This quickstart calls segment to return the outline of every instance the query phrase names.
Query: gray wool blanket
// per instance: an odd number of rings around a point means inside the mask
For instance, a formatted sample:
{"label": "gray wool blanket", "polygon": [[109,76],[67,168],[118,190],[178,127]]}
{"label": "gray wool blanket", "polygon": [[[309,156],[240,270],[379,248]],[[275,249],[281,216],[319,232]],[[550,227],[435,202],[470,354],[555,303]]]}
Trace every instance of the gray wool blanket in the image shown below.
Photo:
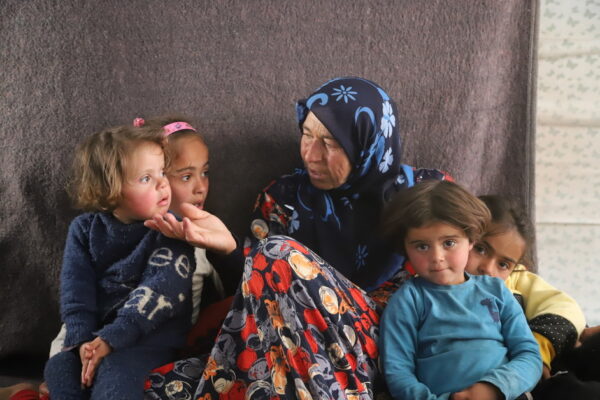
{"label": "gray wool blanket", "polygon": [[38,1],[4,0],[0,4],[0,240],[0,361],[26,355],[45,356],[60,324],[58,309],[58,280],[67,225],[76,214],[64,190],[75,145],[86,136],[105,127],[132,122],[134,117],[148,117],[173,112],[187,114],[204,134],[211,150],[211,189],[207,207],[243,237],[256,194],[270,180],[300,165],[298,152],[299,136],[294,103],[331,77],[354,74],[380,83],[398,103],[405,164],[443,169],[476,194],[500,193],[517,197],[531,208],[533,191],[533,122],[537,2],[533,0],[430,0],[316,1],[224,0]]}

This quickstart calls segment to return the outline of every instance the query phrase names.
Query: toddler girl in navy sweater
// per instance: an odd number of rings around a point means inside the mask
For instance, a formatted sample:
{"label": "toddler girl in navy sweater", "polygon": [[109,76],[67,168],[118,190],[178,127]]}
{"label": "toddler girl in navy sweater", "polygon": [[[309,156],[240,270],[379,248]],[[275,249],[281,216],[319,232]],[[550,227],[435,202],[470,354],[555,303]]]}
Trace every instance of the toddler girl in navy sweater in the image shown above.
{"label": "toddler girl in navy sweater", "polygon": [[52,357],[46,365],[45,376],[52,399],[129,399],[142,398],[144,379],[151,369],[174,359],[176,349],[183,345],[190,325],[191,301],[191,278],[195,267],[193,249],[184,242],[168,238],[145,227],[143,221],[156,214],[166,214],[171,200],[171,190],[164,172],[165,166],[162,133],[141,127],[123,126],[102,131],[91,136],[78,147],[75,157],[72,196],[78,208],[91,212],[80,215],[71,223],[66,243],[61,278],[61,316],[67,328],[63,351]]}

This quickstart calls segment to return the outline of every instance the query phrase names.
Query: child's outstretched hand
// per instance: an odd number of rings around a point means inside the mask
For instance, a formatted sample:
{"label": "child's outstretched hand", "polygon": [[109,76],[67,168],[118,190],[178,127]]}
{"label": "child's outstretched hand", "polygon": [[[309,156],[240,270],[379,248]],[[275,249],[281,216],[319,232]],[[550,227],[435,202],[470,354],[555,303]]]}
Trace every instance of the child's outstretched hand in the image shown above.
{"label": "child's outstretched hand", "polygon": [[80,346],[80,356],[82,364],[81,382],[83,386],[89,387],[92,385],[96,370],[102,359],[112,352],[112,349],[109,344],[99,337],[95,338],[95,339]]}
{"label": "child's outstretched hand", "polygon": [[498,388],[491,384],[484,382],[478,382],[460,392],[456,392],[451,395],[450,400],[498,400],[504,397]]}
{"label": "child's outstretched hand", "polygon": [[179,221],[171,214],[167,214],[163,216],[157,215],[151,220],[145,221],[145,226],[159,231],[166,236],[186,241],[196,247],[205,248],[219,253],[228,254],[232,252],[237,246],[235,239],[224,223],[217,217],[188,203],[185,203],[180,206],[183,216],[183,221]]}

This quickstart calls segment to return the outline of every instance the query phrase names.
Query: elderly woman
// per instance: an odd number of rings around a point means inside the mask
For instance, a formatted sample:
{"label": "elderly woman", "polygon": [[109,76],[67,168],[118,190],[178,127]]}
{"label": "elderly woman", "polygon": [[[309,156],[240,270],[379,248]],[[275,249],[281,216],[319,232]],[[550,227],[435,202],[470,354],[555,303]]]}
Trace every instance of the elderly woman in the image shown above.
{"label": "elderly woman", "polygon": [[[379,238],[377,227],[383,206],[394,193],[424,179],[444,179],[446,175],[436,170],[418,170],[400,163],[400,138],[395,104],[381,87],[370,81],[359,78],[338,78],[325,83],[311,95],[297,104],[298,119],[302,135],[300,149],[305,168],[277,179],[260,194],[251,224],[251,233],[245,244],[247,254],[242,281],[207,361],[188,359],[166,366],[151,376],[148,396],[154,398],[185,398],[186,391],[198,399],[235,398],[372,398],[377,371],[378,304],[366,293],[391,279],[403,277],[402,258]],[[205,212],[188,207],[189,215],[181,224],[173,219],[155,221],[155,225],[165,233],[183,238],[198,246],[218,247],[223,253],[229,253],[237,247],[230,233]]]}

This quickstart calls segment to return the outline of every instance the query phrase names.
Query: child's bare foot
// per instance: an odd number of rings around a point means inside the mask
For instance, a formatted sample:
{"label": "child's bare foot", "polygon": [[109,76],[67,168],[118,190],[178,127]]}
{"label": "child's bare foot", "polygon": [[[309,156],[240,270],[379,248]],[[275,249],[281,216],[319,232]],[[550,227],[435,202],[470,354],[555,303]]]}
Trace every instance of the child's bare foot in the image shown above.
{"label": "child's bare foot", "polygon": [[6,387],[0,388],[0,400],[9,400],[11,396],[12,396],[17,393],[24,390],[31,390],[36,391],[35,386],[29,383],[19,383],[14,385]]}

